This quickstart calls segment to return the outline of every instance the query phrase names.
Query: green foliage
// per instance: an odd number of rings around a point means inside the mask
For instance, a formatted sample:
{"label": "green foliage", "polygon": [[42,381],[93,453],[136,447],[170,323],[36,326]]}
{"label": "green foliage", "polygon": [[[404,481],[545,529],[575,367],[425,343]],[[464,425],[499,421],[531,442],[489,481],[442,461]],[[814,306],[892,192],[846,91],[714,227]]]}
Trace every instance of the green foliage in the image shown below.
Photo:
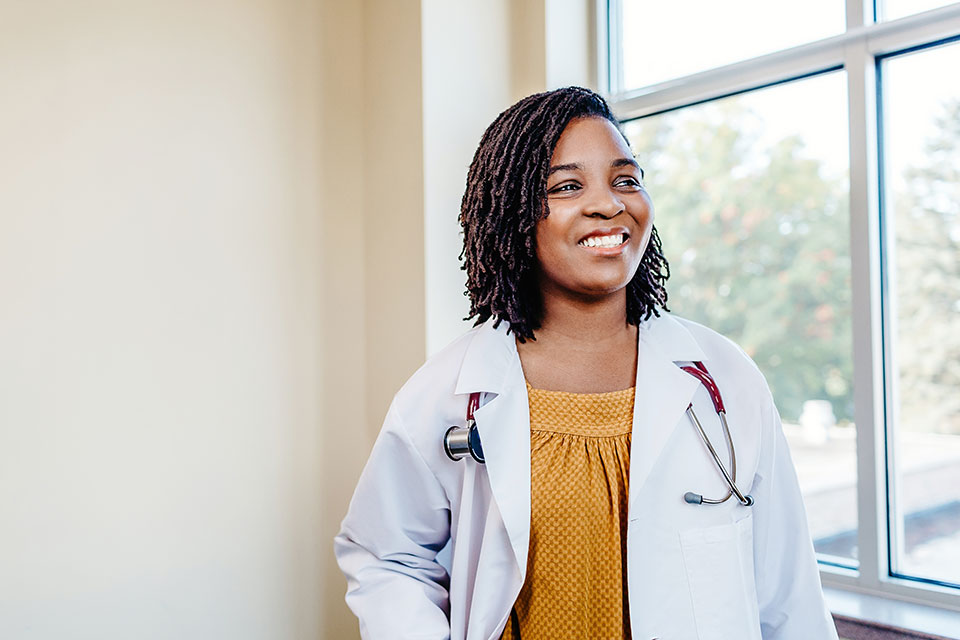
{"label": "green foliage", "polygon": [[926,141],[923,163],[906,171],[906,187],[896,194],[889,214],[895,230],[894,279],[896,318],[896,363],[898,370],[899,424],[908,429],[948,433],[960,433],[960,99],[944,105],[943,112],[937,123],[937,134]]}
{"label": "green foliage", "polygon": [[[805,155],[803,140],[796,136],[764,142],[759,118],[734,99],[633,122],[627,129],[647,173],[646,184],[656,206],[656,221],[671,268],[668,303],[675,312],[707,325],[738,342],[763,370],[785,419],[797,421],[805,400],[828,399],[839,421],[853,419],[851,299],[848,190],[846,175],[830,175],[822,161]],[[960,100],[945,105],[934,136],[927,141],[923,163],[906,171],[906,187],[895,194],[887,212],[896,236],[887,260],[894,284],[894,348],[900,407],[899,424],[909,429],[960,434],[960,112]]]}

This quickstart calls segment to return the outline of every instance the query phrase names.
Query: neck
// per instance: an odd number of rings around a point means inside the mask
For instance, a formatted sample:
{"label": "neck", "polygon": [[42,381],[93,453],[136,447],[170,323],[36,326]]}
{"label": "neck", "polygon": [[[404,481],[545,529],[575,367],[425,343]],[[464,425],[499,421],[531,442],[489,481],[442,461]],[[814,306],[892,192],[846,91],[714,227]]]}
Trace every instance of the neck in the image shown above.
{"label": "neck", "polygon": [[626,312],[626,288],[601,298],[576,298],[550,291],[544,290],[542,294],[543,302],[543,313],[540,330],[535,331],[536,342],[565,343],[574,348],[593,350],[627,339],[631,339],[636,336],[637,327],[628,324]]}

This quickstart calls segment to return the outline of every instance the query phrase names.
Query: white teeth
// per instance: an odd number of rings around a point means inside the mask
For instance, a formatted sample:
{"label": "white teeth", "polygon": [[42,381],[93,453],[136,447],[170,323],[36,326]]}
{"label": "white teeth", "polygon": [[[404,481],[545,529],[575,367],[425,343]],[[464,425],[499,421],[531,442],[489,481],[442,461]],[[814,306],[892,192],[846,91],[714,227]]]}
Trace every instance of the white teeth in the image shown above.
{"label": "white teeth", "polygon": [[579,242],[580,246],[593,247],[616,247],[623,243],[624,239],[624,234],[613,234],[615,235],[601,236],[591,236]]}

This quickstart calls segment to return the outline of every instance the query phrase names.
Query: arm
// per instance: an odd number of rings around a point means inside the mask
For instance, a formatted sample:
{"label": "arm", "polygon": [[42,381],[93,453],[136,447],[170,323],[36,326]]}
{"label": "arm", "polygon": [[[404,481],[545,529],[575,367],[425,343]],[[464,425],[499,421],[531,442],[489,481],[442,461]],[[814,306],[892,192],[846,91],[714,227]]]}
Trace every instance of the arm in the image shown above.
{"label": "arm", "polygon": [[798,482],[778,413],[770,395],[766,390],[767,400],[764,409],[764,441],[753,494],[756,500],[754,508],[754,555],[762,637],[766,640],[836,640],[837,635],[834,623],[823,599],[818,568]]}
{"label": "arm", "polygon": [[361,476],[334,546],[338,563],[348,582],[346,601],[359,620],[363,639],[409,638],[446,640],[449,636],[448,573],[436,560],[436,555],[448,540],[450,528],[449,502],[439,482],[410,440],[394,402]]}

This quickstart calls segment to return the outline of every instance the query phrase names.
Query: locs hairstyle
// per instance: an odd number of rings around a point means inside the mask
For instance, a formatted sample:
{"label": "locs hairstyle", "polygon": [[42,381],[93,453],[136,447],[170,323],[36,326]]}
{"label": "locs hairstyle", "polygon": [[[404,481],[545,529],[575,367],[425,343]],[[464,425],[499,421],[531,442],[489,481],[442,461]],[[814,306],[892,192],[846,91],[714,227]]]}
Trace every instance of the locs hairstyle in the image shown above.
{"label": "locs hairstyle", "polygon": [[[469,169],[459,220],[464,232],[463,268],[467,273],[467,294],[471,302],[470,314],[465,319],[476,318],[475,326],[495,316],[495,327],[506,319],[521,342],[533,338],[542,321],[542,301],[536,274],[535,232],[538,221],[550,214],[546,200],[546,186],[549,163],[562,132],[571,120],[583,117],[599,117],[607,119],[623,134],[618,122],[601,96],[585,88],[567,87],[526,97],[501,113],[485,131]],[[636,326],[652,314],[659,316],[658,306],[668,311],[665,283],[669,276],[669,266],[662,252],[660,240],[655,226],[638,269],[627,288],[627,322]]]}

